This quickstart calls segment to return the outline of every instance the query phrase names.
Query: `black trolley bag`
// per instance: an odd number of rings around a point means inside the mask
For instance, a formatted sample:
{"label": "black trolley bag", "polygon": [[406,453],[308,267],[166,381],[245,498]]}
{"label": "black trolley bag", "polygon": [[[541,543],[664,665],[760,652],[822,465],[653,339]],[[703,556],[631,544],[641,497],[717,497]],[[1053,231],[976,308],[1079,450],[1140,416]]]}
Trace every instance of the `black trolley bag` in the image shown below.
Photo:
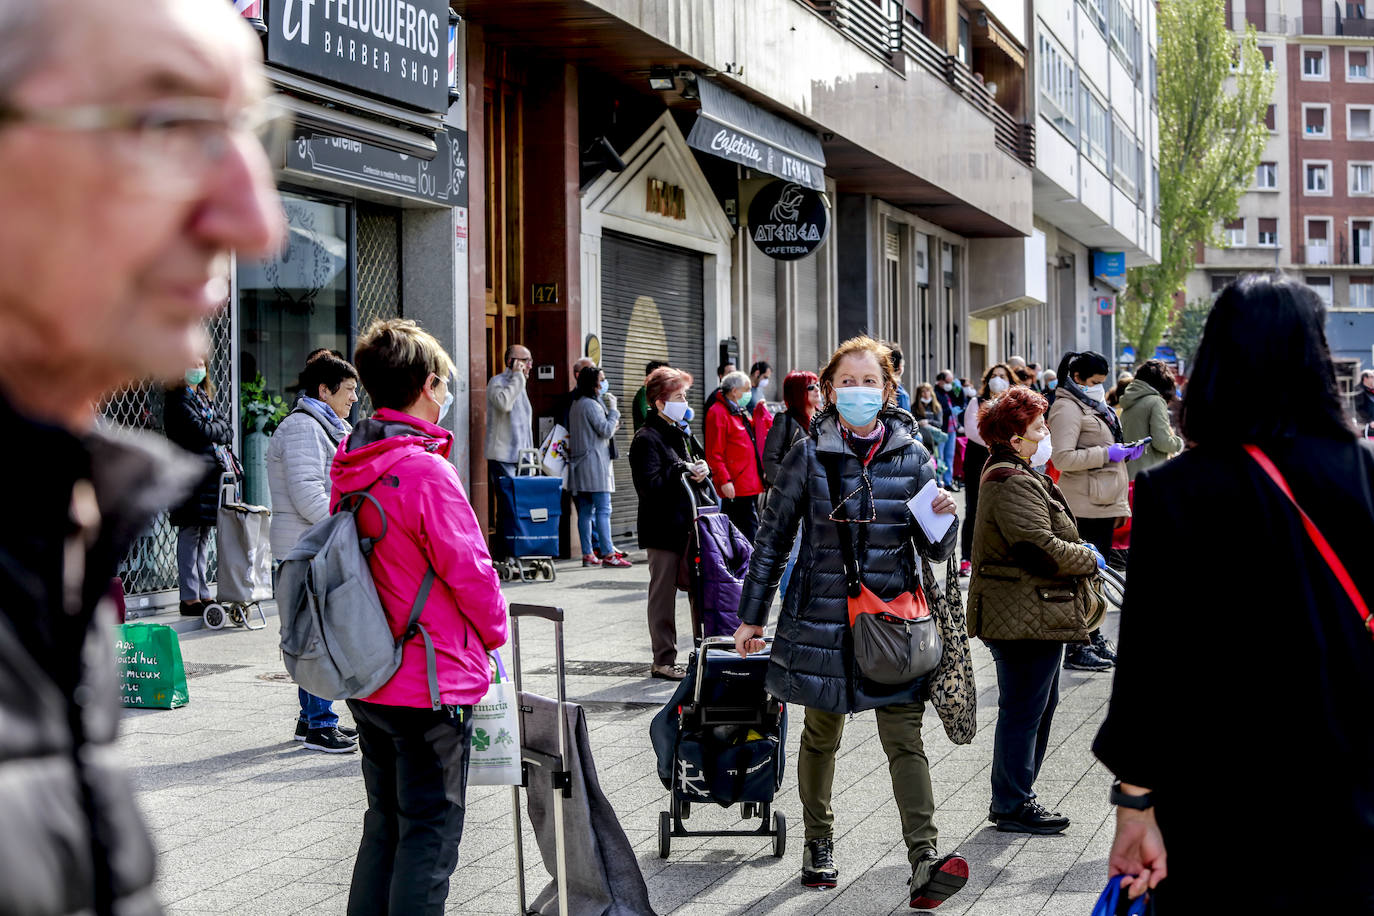
{"label": "black trolley bag", "polygon": [[[650,730],[658,761],[658,774],[670,793],[670,810],[659,813],[659,856],[668,858],[672,837],[711,836],[768,836],[773,838],[773,856],[782,858],[786,844],[786,818],[771,807],[783,777],[787,718],[785,705],[767,693],[763,685],[772,647],[741,659],[731,637],[703,638],[691,657],[685,677],[666,706],[654,718]],[[688,830],[682,822],[690,817],[692,803],[729,807],[738,803],[743,820],[759,819],[758,826],[752,829]]]}

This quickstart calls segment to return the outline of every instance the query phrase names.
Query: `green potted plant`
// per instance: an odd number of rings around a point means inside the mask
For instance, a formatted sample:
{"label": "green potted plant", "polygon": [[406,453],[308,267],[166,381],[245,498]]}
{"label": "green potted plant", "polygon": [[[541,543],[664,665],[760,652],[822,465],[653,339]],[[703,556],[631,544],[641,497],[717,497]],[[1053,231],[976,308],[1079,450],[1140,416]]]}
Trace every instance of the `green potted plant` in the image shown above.
{"label": "green potted plant", "polygon": [[269,393],[264,377],[260,373],[251,381],[242,382],[240,386],[240,413],[245,433],[243,441],[244,500],[253,505],[270,506],[270,492],[267,481],[266,464],[267,439],[274,433],[278,425],[290,411],[290,406],[278,395]]}

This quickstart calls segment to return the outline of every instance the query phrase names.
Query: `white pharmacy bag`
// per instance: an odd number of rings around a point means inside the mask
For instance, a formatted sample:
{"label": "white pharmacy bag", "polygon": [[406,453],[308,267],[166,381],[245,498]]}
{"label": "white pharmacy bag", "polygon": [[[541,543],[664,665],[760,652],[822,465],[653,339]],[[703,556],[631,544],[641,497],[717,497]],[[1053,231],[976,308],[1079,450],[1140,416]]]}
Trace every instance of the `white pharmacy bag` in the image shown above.
{"label": "white pharmacy bag", "polygon": [[468,785],[514,786],[522,783],[522,760],[518,698],[514,683],[508,680],[499,652],[493,653],[497,673],[482,701],[473,708],[473,734],[470,750],[468,773]]}

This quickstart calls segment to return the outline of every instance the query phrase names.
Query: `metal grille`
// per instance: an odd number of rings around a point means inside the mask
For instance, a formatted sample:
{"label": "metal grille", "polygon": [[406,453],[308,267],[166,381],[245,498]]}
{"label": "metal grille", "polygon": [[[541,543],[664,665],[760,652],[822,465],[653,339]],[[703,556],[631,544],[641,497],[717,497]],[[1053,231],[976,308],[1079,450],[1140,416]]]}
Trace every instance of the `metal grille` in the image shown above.
{"label": "metal grille", "polygon": [[[398,209],[360,202],[357,206],[357,324],[355,338],[377,319],[401,317],[400,274],[400,214]],[[360,388],[356,417],[362,417],[372,413],[372,405],[365,391]]]}
{"label": "metal grille", "polygon": [[[171,525],[164,510],[146,532],[137,537],[119,568],[127,595],[137,595],[177,588],[176,544],[177,530]],[[156,382],[144,381],[130,386],[110,397],[102,406],[99,423],[106,428],[118,426],[163,433],[164,388]],[[236,403],[231,382],[231,318],[227,308],[206,325],[211,341],[209,374],[215,389],[214,401],[216,409],[223,415],[232,415]],[[208,576],[214,581],[217,571],[216,546],[212,538]]]}

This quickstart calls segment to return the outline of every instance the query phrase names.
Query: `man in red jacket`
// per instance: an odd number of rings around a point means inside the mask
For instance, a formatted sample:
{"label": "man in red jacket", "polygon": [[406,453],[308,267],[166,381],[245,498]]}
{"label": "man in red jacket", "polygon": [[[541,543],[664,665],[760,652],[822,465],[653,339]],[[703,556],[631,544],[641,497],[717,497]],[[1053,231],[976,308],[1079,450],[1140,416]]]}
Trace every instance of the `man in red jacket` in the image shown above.
{"label": "man in red jacket", "polygon": [[735,526],[752,542],[756,535],[758,523],[758,497],[763,491],[763,477],[752,419],[741,403],[752,391],[749,376],[737,371],[725,375],[721,381],[721,395],[708,411],[706,421],[706,457],[716,487],[722,498],[723,510]]}

